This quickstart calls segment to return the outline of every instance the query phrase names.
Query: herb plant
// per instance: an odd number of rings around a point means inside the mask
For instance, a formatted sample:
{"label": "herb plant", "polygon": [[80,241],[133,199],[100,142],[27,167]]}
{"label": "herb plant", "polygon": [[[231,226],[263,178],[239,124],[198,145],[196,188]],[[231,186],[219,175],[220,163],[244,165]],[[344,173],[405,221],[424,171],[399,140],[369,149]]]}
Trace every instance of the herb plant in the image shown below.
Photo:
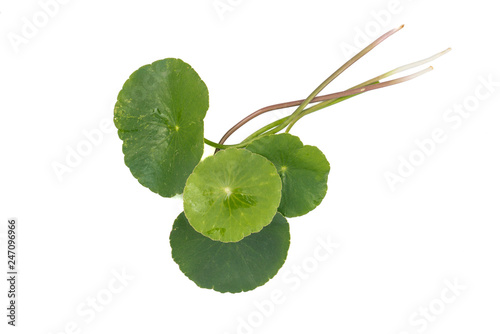
{"label": "herb plant", "polygon": [[[449,49],[423,60],[400,67],[341,92],[318,96],[337,76],[380,43],[403,27],[402,26],[381,36],[338,69],[310,94],[306,99],[279,104],[260,109],[246,117],[227,132],[218,143],[204,138],[204,118],[209,106],[207,87],[192,67],[179,59],[167,58],[142,67],[132,74],[119,93],[114,112],[114,121],[123,144],[125,163],[135,178],[144,186],[164,197],[171,197],[182,193],[184,210],[175,220],[170,237],[173,258],[183,273],[200,287],[233,293],[251,290],[265,283],[276,274],[285,261],[290,243],[289,225],[286,218],[301,216],[309,212],[319,205],[326,194],[330,165],[323,153],[316,146],[304,145],[299,138],[289,133],[294,124],[306,115],[368,91],[402,83],[430,71],[431,67],[410,75],[387,81],[381,80],[398,73],[422,65],[446,53]],[[238,129],[252,119],[268,111],[291,107],[297,107],[291,114],[261,128],[238,144],[226,145],[226,140]],[[205,143],[215,149],[214,154],[201,161]]]}

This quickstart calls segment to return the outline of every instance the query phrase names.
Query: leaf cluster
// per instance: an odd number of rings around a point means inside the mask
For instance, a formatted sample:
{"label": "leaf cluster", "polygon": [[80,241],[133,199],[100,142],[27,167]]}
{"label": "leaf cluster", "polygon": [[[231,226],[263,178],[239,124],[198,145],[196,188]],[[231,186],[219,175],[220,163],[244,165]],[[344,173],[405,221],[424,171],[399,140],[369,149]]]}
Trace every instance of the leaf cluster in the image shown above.
{"label": "leaf cluster", "polygon": [[[124,159],[132,174],[143,186],[164,197],[172,197],[182,193],[184,210],[174,222],[170,238],[173,258],[183,273],[200,287],[233,293],[251,290],[265,283],[275,275],[285,262],[290,244],[290,230],[286,218],[302,216],[316,208],[326,196],[330,165],[325,156],[317,147],[303,144],[299,138],[288,133],[290,129],[304,116],[369,91],[408,81],[430,71],[431,67],[407,76],[387,81],[381,81],[388,77],[424,64],[445,54],[449,49],[428,58],[396,68],[341,92],[318,96],[331,82],[350,66],[391,35],[400,30],[402,26],[384,34],[339,68],[312,92],[306,99],[278,104],[260,109],[245,118],[234,126],[216,143],[204,138],[204,118],[209,107],[209,96],[207,87],[192,67],[179,59],[167,58],[142,67],[133,73],[120,91],[114,112],[114,121],[123,144]],[[238,144],[226,145],[225,140],[238,129],[252,119],[268,111],[297,106],[293,113],[261,128]],[[216,148],[215,154],[201,161],[205,143]]]}
{"label": "leaf cluster", "polygon": [[208,109],[208,89],[198,75],[189,65],[178,59],[168,58],[142,67],[133,73],[123,86],[116,103],[114,121],[123,144],[125,163],[141,184],[161,196],[168,197],[183,194],[184,212],[175,220],[170,237],[173,258],[183,273],[201,287],[223,292],[238,292],[251,290],[265,283],[276,274],[285,261],[290,243],[289,225],[285,217],[302,216],[320,204],[327,191],[327,181],[330,165],[321,151],[316,147],[303,145],[299,138],[286,133],[268,135],[253,141],[246,147],[225,149],[201,161],[204,143],[203,120]]}

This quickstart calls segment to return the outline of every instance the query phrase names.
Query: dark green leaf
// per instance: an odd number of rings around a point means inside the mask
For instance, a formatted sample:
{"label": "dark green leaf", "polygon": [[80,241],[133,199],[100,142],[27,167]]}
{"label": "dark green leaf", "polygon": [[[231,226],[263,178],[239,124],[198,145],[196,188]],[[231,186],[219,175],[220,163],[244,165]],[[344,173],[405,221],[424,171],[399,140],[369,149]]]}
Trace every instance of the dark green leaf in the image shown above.
{"label": "dark green leaf", "polygon": [[327,182],[330,166],[324,154],[316,147],[307,145],[305,147],[298,137],[287,134],[280,134],[266,136],[254,141],[247,146],[248,150],[261,155],[268,159],[275,165],[282,180],[282,196],[280,205],[278,211],[287,217],[294,217],[303,215],[312,210],[320,204],[326,194],[327,188]]}
{"label": "dark green leaf", "polygon": [[187,178],[201,158],[203,151],[203,122],[208,106],[208,91],[206,85],[189,65],[178,59],[168,58],[142,67],[133,73],[125,83],[118,97],[114,113],[114,120],[119,136],[123,141],[123,152],[125,156],[125,163],[141,184],[164,197],[171,197],[182,192]]}
{"label": "dark green leaf", "polygon": [[252,234],[239,242],[227,243],[212,240],[195,231],[189,223],[185,216],[182,212],[175,221],[170,237],[170,242],[172,249],[172,257],[185,275],[199,286],[203,288],[213,289],[220,292],[229,292],[234,293],[251,290],[264,284],[275,275],[285,262],[290,242],[289,226],[286,220],[281,214],[277,213],[272,222],[258,233]]}

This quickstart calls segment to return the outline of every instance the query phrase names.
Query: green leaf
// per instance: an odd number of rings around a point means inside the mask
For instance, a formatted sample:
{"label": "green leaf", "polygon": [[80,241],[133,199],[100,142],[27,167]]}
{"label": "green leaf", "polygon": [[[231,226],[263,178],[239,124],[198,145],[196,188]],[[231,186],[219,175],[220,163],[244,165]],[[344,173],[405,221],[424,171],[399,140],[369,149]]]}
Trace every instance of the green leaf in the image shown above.
{"label": "green leaf", "polygon": [[200,160],[203,153],[203,120],[208,109],[208,89],[195,71],[190,66],[179,59],[167,58],[142,67],[135,71],[125,83],[118,97],[114,112],[114,120],[119,136],[123,141],[123,152],[125,156],[125,163],[141,184],[164,197],[171,197],[182,192],[187,178]]}
{"label": "green leaf", "polygon": [[247,146],[248,150],[261,155],[268,159],[275,165],[282,180],[282,196],[280,205],[278,211],[287,217],[294,217],[303,215],[312,210],[320,204],[326,194],[327,188],[327,181],[330,168],[329,163],[323,153],[317,147],[306,145],[305,147],[298,137],[287,134],[279,134],[266,136],[254,141]]}
{"label": "green leaf", "polygon": [[195,230],[212,239],[225,242],[236,242],[251,234],[259,231],[271,222],[278,208],[281,196],[281,181],[273,164],[262,156],[243,149],[232,149],[224,150],[200,162],[189,177],[184,190],[184,211],[190,223]]}
{"label": "green leaf", "polygon": [[195,231],[189,223],[185,216],[182,212],[174,223],[170,238],[173,259],[179,266],[181,271],[190,279],[196,283],[199,287],[211,289],[221,292],[229,292],[234,293],[251,290],[264,284],[275,275],[285,262],[290,243],[289,225],[286,220],[281,214],[277,213],[272,222],[258,233],[253,234],[236,243],[226,243],[212,240]]}

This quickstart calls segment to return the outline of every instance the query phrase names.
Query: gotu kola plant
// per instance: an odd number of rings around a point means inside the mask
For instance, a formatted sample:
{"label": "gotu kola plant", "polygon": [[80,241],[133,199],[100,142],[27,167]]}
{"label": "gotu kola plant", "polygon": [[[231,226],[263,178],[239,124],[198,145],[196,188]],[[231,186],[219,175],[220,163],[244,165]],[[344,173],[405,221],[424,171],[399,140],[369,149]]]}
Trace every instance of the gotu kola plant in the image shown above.
{"label": "gotu kola plant", "polygon": [[[341,92],[318,96],[337,76],[387,38],[402,28],[402,26],[381,36],[338,69],[311,93],[306,99],[273,105],[254,112],[235,125],[216,143],[204,138],[204,118],[209,106],[207,87],[192,67],[179,59],[167,58],[142,67],[133,73],[120,91],[114,111],[114,121],[123,144],[124,160],[134,177],[144,186],[164,197],[171,197],[182,193],[184,210],[175,220],[170,237],[173,258],[183,273],[200,287],[233,293],[251,290],[264,284],[276,274],[285,261],[290,243],[289,225],[286,218],[301,216],[311,211],[321,203],[327,191],[327,182],[330,166],[325,156],[317,147],[303,144],[299,138],[289,133],[294,124],[306,115],[366,92],[404,82],[428,72],[432,67],[393,80],[383,81],[387,77],[424,64],[446,53],[449,49],[423,60],[402,66]],[[259,129],[238,144],[226,145],[226,140],[238,129],[252,119],[268,111],[293,107],[298,107],[289,115]],[[201,161],[205,144],[215,147],[214,154]]]}

